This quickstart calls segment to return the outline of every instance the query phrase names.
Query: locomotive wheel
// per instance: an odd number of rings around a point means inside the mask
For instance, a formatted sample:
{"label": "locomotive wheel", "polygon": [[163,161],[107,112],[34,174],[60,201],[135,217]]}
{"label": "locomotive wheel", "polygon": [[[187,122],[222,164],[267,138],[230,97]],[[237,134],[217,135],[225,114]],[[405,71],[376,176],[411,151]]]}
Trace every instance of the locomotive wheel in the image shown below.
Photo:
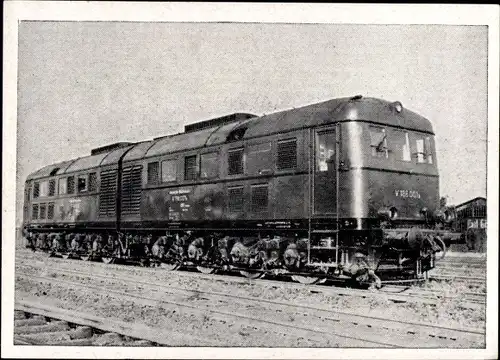
{"label": "locomotive wheel", "polygon": [[180,268],[181,264],[179,263],[167,263],[161,262],[160,265],[160,267],[168,271],[174,271]]}
{"label": "locomotive wheel", "polygon": [[247,271],[241,270],[240,273],[242,275],[249,279],[258,279],[263,277],[265,273],[264,272],[256,271]]}
{"label": "locomotive wheel", "polygon": [[215,268],[200,266],[198,266],[196,267],[198,271],[204,274],[211,274],[215,272]]}
{"label": "locomotive wheel", "polygon": [[293,275],[292,278],[295,281],[299,283],[309,285],[317,283],[320,279],[319,277],[307,276]]}
{"label": "locomotive wheel", "polygon": [[114,258],[112,257],[102,257],[102,259],[103,263],[108,264],[110,264],[114,262]]}

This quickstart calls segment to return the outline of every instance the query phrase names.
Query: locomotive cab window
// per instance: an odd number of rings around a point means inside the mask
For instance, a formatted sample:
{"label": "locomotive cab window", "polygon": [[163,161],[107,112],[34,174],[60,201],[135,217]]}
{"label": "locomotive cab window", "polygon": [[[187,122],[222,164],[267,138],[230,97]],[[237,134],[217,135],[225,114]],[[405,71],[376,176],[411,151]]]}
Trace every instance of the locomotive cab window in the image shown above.
{"label": "locomotive cab window", "polygon": [[394,143],[395,152],[398,160],[409,162],[411,161],[411,155],[410,146],[409,133],[405,131],[396,130],[390,140]]}
{"label": "locomotive cab window", "polygon": [[375,157],[388,158],[388,153],[389,151],[387,145],[387,137],[386,130],[383,128],[370,126],[370,138],[371,144],[370,142],[372,156]]}
{"label": "locomotive cab window", "polygon": [[209,153],[201,154],[200,159],[200,177],[205,179],[216,178],[218,175],[218,160],[217,153],[213,152]]}
{"label": "locomotive cab window", "polygon": [[335,170],[335,144],[336,146],[335,132],[330,132],[317,133],[317,172],[324,172],[331,171]]}
{"label": "locomotive cab window", "polygon": [[85,192],[89,191],[88,190],[88,180],[87,175],[82,175],[78,176],[78,193]]}
{"label": "locomotive cab window", "polygon": [[176,173],[176,160],[166,160],[161,163],[162,182],[169,182],[176,181],[177,178]]}
{"label": "locomotive cab window", "polygon": [[433,157],[431,145],[431,138],[429,137],[417,137],[415,141],[416,148],[416,152],[414,155],[416,156],[418,164],[419,163],[424,163],[433,164]]}
{"label": "locomotive cab window", "polygon": [[239,148],[237,149],[230,149],[228,152],[228,175],[232,175],[243,174],[244,172],[244,150],[243,148]]}

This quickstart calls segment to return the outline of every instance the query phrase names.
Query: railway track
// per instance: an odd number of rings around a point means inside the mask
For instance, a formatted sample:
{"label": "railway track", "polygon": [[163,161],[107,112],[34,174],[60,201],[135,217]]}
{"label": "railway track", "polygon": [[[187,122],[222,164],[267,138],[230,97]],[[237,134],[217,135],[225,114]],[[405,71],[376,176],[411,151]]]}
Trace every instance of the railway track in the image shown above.
{"label": "railway track", "polygon": [[[313,334],[356,343],[356,346],[385,347],[475,347],[484,342],[484,331],[477,329],[459,329],[427,324],[380,318],[338,311],[322,307],[309,306],[271,300],[205,291],[174,288],[162,284],[140,281],[127,277],[126,279],[94,274],[70,274],[79,281],[72,281],[29,274],[16,274],[30,279],[86,291],[99,292],[122,299],[130,299],[139,303],[156,304],[160,303],[216,316],[231,317],[260,326],[302,333],[306,336]],[[123,288],[127,285],[126,292],[119,290]],[[290,314],[293,314],[293,320],[289,319]],[[189,301],[194,297],[197,301]],[[95,284],[99,279],[99,285]]]}
{"label": "railway track", "polygon": [[[278,280],[264,279],[260,279],[256,282],[240,277],[220,274],[214,275],[209,275],[184,271],[179,272],[175,272],[176,275],[215,281],[229,282],[235,284],[260,284],[277,288],[298,289],[307,291],[311,293],[319,293],[328,296],[345,296],[369,298],[377,298],[397,303],[416,302],[432,305],[436,305],[439,300],[456,300],[461,302],[461,306],[467,308],[480,308],[485,305],[486,297],[484,293],[477,293],[469,292],[456,295],[452,295],[448,294],[443,291],[432,290],[428,290],[412,287],[392,285],[385,287],[378,291],[371,291],[359,289],[324,285],[306,285]],[[129,272],[128,279],[134,278],[139,282],[139,278],[133,275],[130,267],[124,265],[114,264],[86,263],[81,264],[93,264],[93,269],[98,268],[102,268],[101,264],[107,269],[111,268],[115,270]],[[87,273],[90,269],[86,266],[82,266],[78,271],[68,269],[60,266],[58,267],[51,266],[50,270],[56,272],[62,272],[79,274],[83,271]],[[141,272],[158,274],[159,269],[144,268],[133,268]],[[71,260],[52,258],[51,259],[60,265],[68,263],[77,264]]]}
{"label": "railway track", "polygon": [[14,345],[43,345],[66,346],[175,346],[180,344],[173,334],[161,329],[154,329],[114,320],[100,318],[90,314],[62,309],[32,301],[19,300],[15,303],[14,326]]}

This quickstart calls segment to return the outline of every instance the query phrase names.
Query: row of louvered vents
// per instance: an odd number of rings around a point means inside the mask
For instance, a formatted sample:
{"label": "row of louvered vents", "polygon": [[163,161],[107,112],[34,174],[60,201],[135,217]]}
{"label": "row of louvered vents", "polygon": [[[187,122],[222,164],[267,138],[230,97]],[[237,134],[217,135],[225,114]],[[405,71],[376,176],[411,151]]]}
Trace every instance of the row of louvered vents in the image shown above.
{"label": "row of louvered vents", "polygon": [[[142,166],[124,168],[122,174],[122,215],[140,215],[141,187]],[[116,213],[116,198],[117,170],[101,171],[101,188],[99,210],[99,217],[113,217]],[[251,191],[251,212],[257,212],[267,211],[268,203],[268,187],[266,183],[262,185],[253,185]],[[229,200],[228,207],[230,212],[240,212],[244,211],[244,190],[243,186],[238,186],[229,189]]]}
{"label": "row of louvered vents", "polygon": [[[121,213],[124,215],[139,215],[140,211],[141,191],[142,166],[136,166],[132,167],[123,168],[121,181],[122,193]],[[118,174],[117,170],[101,171],[101,187],[99,209],[99,217],[114,217],[116,214],[116,201],[117,179]]]}

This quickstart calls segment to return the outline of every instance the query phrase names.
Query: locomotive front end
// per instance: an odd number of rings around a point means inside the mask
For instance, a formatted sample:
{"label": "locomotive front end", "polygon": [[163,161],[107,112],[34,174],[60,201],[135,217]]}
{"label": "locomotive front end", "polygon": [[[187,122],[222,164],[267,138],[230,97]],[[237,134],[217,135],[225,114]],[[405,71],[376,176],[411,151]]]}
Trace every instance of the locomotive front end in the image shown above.
{"label": "locomotive front end", "polygon": [[366,234],[371,239],[367,254],[374,271],[382,277],[392,278],[401,277],[422,278],[428,270],[433,268],[437,253],[444,253],[445,247],[436,229],[450,219],[439,207],[439,180],[433,131],[430,121],[404,108],[400,102],[388,103],[377,100],[366,100],[357,104],[356,111],[358,118],[345,124],[347,136],[346,152],[347,156],[344,179],[349,186],[344,187],[349,190],[344,210],[357,220],[359,234]]}

